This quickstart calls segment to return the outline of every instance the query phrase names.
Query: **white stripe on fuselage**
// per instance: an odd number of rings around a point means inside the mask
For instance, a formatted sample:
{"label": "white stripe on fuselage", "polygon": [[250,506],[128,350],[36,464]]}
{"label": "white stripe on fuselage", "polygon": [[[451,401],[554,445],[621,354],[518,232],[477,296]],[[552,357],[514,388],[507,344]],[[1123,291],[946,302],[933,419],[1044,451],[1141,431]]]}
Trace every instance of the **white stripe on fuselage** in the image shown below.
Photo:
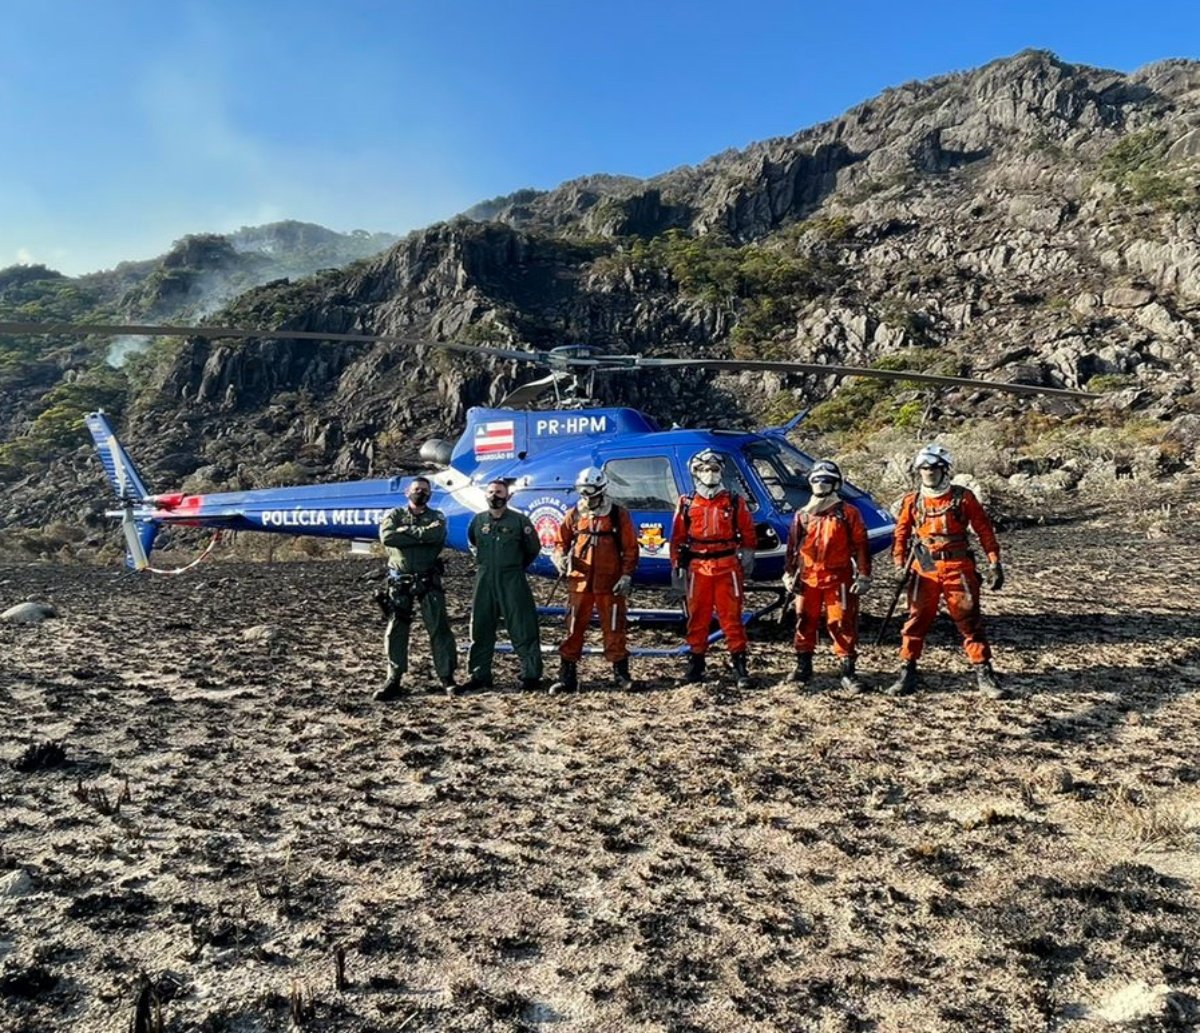
{"label": "white stripe on fuselage", "polygon": [[479,513],[488,509],[486,495],[482,487],[474,483],[470,479],[452,468],[449,468],[429,475],[430,480],[436,485],[449,493],[454,500],[465,509],[474,513]]}

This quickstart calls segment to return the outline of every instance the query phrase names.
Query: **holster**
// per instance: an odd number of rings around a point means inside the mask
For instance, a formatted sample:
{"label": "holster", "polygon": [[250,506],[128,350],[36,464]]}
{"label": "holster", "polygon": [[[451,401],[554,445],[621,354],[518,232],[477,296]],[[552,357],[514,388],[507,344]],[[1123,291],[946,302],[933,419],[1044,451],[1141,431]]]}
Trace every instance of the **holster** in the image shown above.
{"label": "holster", "polygon": [[386,589],[391,617],[398,621],[407,623],[412,621],[418,597],[417,575],[407,574],[398,575],[390,575]]}

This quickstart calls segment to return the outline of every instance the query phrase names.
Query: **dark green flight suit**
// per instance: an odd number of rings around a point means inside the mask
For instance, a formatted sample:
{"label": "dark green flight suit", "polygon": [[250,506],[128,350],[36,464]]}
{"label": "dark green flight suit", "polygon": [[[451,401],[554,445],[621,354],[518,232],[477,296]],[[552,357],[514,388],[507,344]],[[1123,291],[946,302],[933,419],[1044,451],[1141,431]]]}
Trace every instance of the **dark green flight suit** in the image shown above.
{"label": "dark green flight suit", "polygon": [[[416,575],[416,589],[414,595],[430,639],[432,655],[437,675],[444,681],[452,677],[456,667],[457,649],[449,624],[438,559],[446,540],[446,519],[441,511],[429,507],[419,514],[407,507],[393,509],[380,525],[380,539],[387,551],[390,571]],[[408,669],[408,650],[411,621],[390,617],[385,634],[387,656],[393,672],[403,675]]]}
{"label": "dark green flight suit", "polygon": [[471,675],[490,681],[498,619],[503,616],[514,651],[521,658],[523,679],[541,679],[543,670],[536,606],[524,569],[538,557],[541,547],[539,538],[528,516],[507,508],[498,518],[486,511],[476,514],[469,525],[468,541],[476,551],[477,571],[474,591],[468,668]]}

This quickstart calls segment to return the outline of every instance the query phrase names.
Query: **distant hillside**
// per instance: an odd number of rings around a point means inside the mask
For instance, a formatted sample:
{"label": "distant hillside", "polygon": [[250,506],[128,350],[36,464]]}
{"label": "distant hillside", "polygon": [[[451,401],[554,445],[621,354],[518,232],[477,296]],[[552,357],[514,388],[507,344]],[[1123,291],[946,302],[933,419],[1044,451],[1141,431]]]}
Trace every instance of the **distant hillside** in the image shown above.
{"label": "distant hillside", "polygon": [[[217,319],[311,330],[355,330],[528,343],[538,348],[579,341],[618,350],[890,365],[1094,389],[1106,398],[1077,416],[1053,402],[1020,402],[992,393],[937,392],[829,377],[623,375],[600,384],[609,400],[643,405],[661,418],[751,424],[814,407],[804,426],[838,452],[860,448],[875,435],[952,434],[984,424],[996,439],[984,450],[1002,477],[1060,472],[1081,456],[1151,479],[1193,468],[1200,421],[1196,340],[1200,322],[1200,62],[1166,61],[1126,74],[1074,65],[1042,52],[1026,52],[971,71],[892,88],[830,122],[649,179],[591,175],[549,191],[525,191],[484,202],[456,220],[410,234],[382,255],[302,282],[268,283],[240,294]],[[466,406],[495,399],[532,370],[384,345],[344,347],[289,341],[237,344],[194,340],[161,343],[126,372],[122,388],[128,435],[165,482],[217,486],[257,483],[288,463],[287,475],[315,479],[381,472],[410,461],[425,434],[453,432]],[[8,520],[39,520],[97,491],[86,449],[73,452],[53,493],[12,437],[28,430],[38,406],[23,403],[0,470],[12,487]],[[123,296],[142,310],[192,297],[165,260]],[[230,282],[264,251],[193,242]],[[64,433],[95,370],[80,369],[73,396],[57,405]],[[86,285],[55,282],[46,289],[55,298]]]}

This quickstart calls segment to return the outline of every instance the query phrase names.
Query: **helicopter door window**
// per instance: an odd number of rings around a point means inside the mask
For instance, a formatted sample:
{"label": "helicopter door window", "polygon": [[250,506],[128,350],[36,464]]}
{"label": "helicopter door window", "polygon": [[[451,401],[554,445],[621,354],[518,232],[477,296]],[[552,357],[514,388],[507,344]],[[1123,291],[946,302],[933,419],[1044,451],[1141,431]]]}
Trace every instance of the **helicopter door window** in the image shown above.
{"label": "helicopter door window", "polygon": [[747,459],[777,505],[782,511],[791,511],[803,507],[808,501],[811,494],[807,479],[807,468],[802,464],[800,454],[792,455],[771,444],[756,444],[744,450]]}
{"label": "helicopter door window", "polygon": [[669,460],[665,457],[653,456],[608,461],[603,467],[609,483],[608,492],[613,501],[630,510],[653,512],[672,512],[677,506],[679,493]]}

